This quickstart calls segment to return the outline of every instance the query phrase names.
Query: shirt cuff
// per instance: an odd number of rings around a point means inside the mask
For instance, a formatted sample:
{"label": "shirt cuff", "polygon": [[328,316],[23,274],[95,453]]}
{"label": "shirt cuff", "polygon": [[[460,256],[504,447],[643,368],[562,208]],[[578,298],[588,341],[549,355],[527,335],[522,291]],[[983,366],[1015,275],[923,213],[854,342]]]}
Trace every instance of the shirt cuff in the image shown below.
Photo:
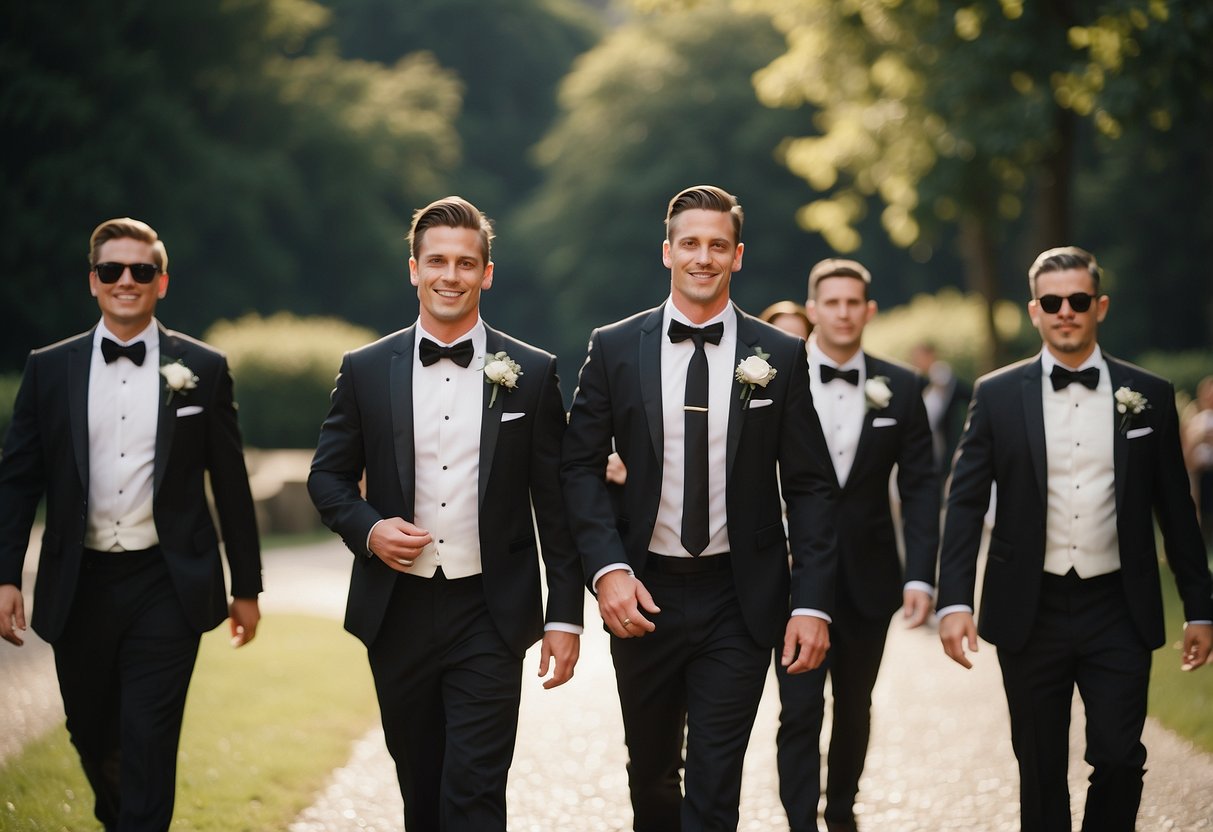
{"label": "shirt cuff", "polygon": [[583,627],[561,622],[550,622],[544,625],[544,632],[555,631],[570,633],[579,636],[583,634]]}
{"label": "shirt cuff", "polygon": [[903,590],[915,590],[925,593],[933,600],[935,597],[935,588],[929,583],[922,581],[907,581],[904,586]]}
{"label": "shirt cuff", "polygon": [[375,528],[387,518],[382,518],[373,524],[367,535],[365,547],[369,557],[377,557],[376,553],[370,548],[370,542],[371,536]]}
{"label": "shirt cuff", "polygon": [[619,570],[625,570],[630,576],[634,576],[634,572],[628,564],[624,563],[612,563],[596,572],[591,583],[591,589],[596,595],[597,591],[597,584],[602,577],[609,572]]}
{"label": "shirt cuff", "polygon": [[969,605],[957,604],[945,607],[936,611],[936,615],[938,619],[942,619],[948,615],[954,613],[963,612],[972,614],[973,610]]}
{"label": "shirt cuff", "polygon": [[1185,626],[1190,624],[1199,625],[1213,625],[1213,621],[1207,620],[1192,620],[1185,622]]}
{"label": "shirt cuff", "polygon": [[825,621],[832,624],[832,618],[827,614],[821,611],[809,608],[794,608],[791,613],[791,617],[804,616],[814,617]]}

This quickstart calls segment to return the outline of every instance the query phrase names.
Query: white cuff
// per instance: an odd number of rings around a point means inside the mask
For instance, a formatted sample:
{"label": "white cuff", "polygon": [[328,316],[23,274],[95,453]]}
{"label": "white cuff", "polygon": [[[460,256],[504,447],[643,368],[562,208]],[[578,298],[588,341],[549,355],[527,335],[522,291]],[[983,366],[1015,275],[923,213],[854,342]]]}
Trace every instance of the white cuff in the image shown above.
{"label": "white cuff", "polygon": [[832,618],[827,614],[821,611],[809,608],[797,608],[792,610],[791,617],[802,616],[807,616],[822,619],[828,623],[832,623]]}
{"label": "white cuff", "polygon": [[544,625],[544,632],[555,631],[570,633],[579,636],[583,634],[583,627],[561,622],[550,622]]}
{"label": "white cuff", "polygon": [[914,590],[926,593],[933,601],[935,597],[935,588],[929,583],[921,581],[907,581],[902,590]]}
{"label": "white cuff", "polygon": [[628,564],[624,563],[614,563],[602,568],[596,572],[591,583],[591,589],[596,595],[597,591],[597,584],[602,577],[609,572],[619,570],[625,570],[630,576],[634,576],[634,572]]}
{"label": "white cuff", "polygon": [[973,610],[969,605],[958,604],[945,607],[936,611],[937,618],[941,620],[949,614],[963,612],[973,614]]}

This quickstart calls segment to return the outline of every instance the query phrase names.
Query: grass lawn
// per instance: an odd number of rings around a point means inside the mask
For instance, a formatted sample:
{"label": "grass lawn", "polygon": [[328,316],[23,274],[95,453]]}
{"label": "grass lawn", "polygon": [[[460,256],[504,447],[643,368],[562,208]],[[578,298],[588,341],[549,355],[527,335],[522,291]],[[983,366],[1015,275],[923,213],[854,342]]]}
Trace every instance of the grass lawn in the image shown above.
{"label": "grass lawn", "polygon": [[[226,624],[204,636],[186,710],[178,770],[178,796],[172,829],[235,832],[285,829],[324,784],[331,770],[347,760],[351,743],[379,719],[364,648],[334,620],[284,615],[264,619],[254,642],[238,651],[230,648]],[[92,813],[93,796],[65,730],[59,727],[0,768],[0,831],[99,830]]]}
{"label": "grass lawn", "polygon": [[1162,580],[1167,630],[1167,643],[1154,653],[1150,689],[1149,713],[1171,730],[1189,739],[1204,751],[1213,753],[1213,684],[1213,664],[1188,673],[1180,670],[1180,650],[1183,634],[1183,609],[1171,574],[1164,564]]}

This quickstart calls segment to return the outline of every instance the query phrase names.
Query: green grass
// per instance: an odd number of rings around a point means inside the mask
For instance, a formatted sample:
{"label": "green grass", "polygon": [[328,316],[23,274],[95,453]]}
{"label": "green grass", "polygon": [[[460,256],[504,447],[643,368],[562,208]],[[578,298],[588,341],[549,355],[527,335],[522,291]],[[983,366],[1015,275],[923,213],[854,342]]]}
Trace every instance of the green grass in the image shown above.
{"label": "green grass", "polygon": [[[211,832],[281,830],[312,801],[333,768],[347,761],[351,743],[379,719],[364,648],[334,620],[282,615],[263,620],[255,641],[238,651],[230,648],[226,625],[204,636],[187,706],[178,769],[178,796],[172,829]],[[93,796],[65,731],[61,727],[31,745],[0,770],[0,830],[34,832],[99,830],[92,813]]]}
{"label": "green grass", "polygon": [[1149,713],[1172,731],[1187,738],[1204,751],[1213,753],[1213,720],[1209,716],[1213,711],[1213,664],[1187,673],[1180,670],[1180,648],[1182,644],[1184,615],[1171,572],[1164,565],[1162,579],[1168,642],[1154,654],[1151,678]]}

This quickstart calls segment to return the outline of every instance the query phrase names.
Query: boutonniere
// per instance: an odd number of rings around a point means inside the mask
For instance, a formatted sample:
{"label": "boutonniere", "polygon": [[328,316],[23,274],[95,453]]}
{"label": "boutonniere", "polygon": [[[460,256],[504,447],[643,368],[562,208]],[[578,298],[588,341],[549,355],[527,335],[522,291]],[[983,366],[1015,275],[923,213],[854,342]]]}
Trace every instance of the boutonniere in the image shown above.
{"label": "boutonniere", "polygon": [[1150,408],[1149,400],[1140,393],[1126,386],[1122,386],[1116,390],[1114,395],[1117,412],[1121,414],[1120,429],[1123,433],[1127,429],[1134,418]]}
{"label": "boutonniere", "polygon": [[519,365],[507,355],[506,351],[500,351],[487,358],[483,369],[486,383],[494,385],[488,409],[492,409],[499,388],[505,388],[507,392],[516,388],[519,378],[523,373]]}
{"label": "boutonniere", "polygon": [[865,410],[880,410],[886,408],[890,402],[893,394],[888,385],[889,379],[884,376],[873,376],[864,382]]}
{"label": "boutonniere", "polygon": [[177,361],[163,363],[160,368],[160,374],[164,377],[166,386],[168,391],[165,402],[166,406],[170,403],[174,394],[187,395],[188,391],[196,388],[199,378],[179,358]]}
{"label": "boutonniere", "polygon": [[735,379],[744,386],[739,396],[747,407],[755,386],[764,387],[776,376],[777,372],[767,361],[769,354],[764,352],[760,347],[755,347],[755,354],[739,361],[735,373]]}

